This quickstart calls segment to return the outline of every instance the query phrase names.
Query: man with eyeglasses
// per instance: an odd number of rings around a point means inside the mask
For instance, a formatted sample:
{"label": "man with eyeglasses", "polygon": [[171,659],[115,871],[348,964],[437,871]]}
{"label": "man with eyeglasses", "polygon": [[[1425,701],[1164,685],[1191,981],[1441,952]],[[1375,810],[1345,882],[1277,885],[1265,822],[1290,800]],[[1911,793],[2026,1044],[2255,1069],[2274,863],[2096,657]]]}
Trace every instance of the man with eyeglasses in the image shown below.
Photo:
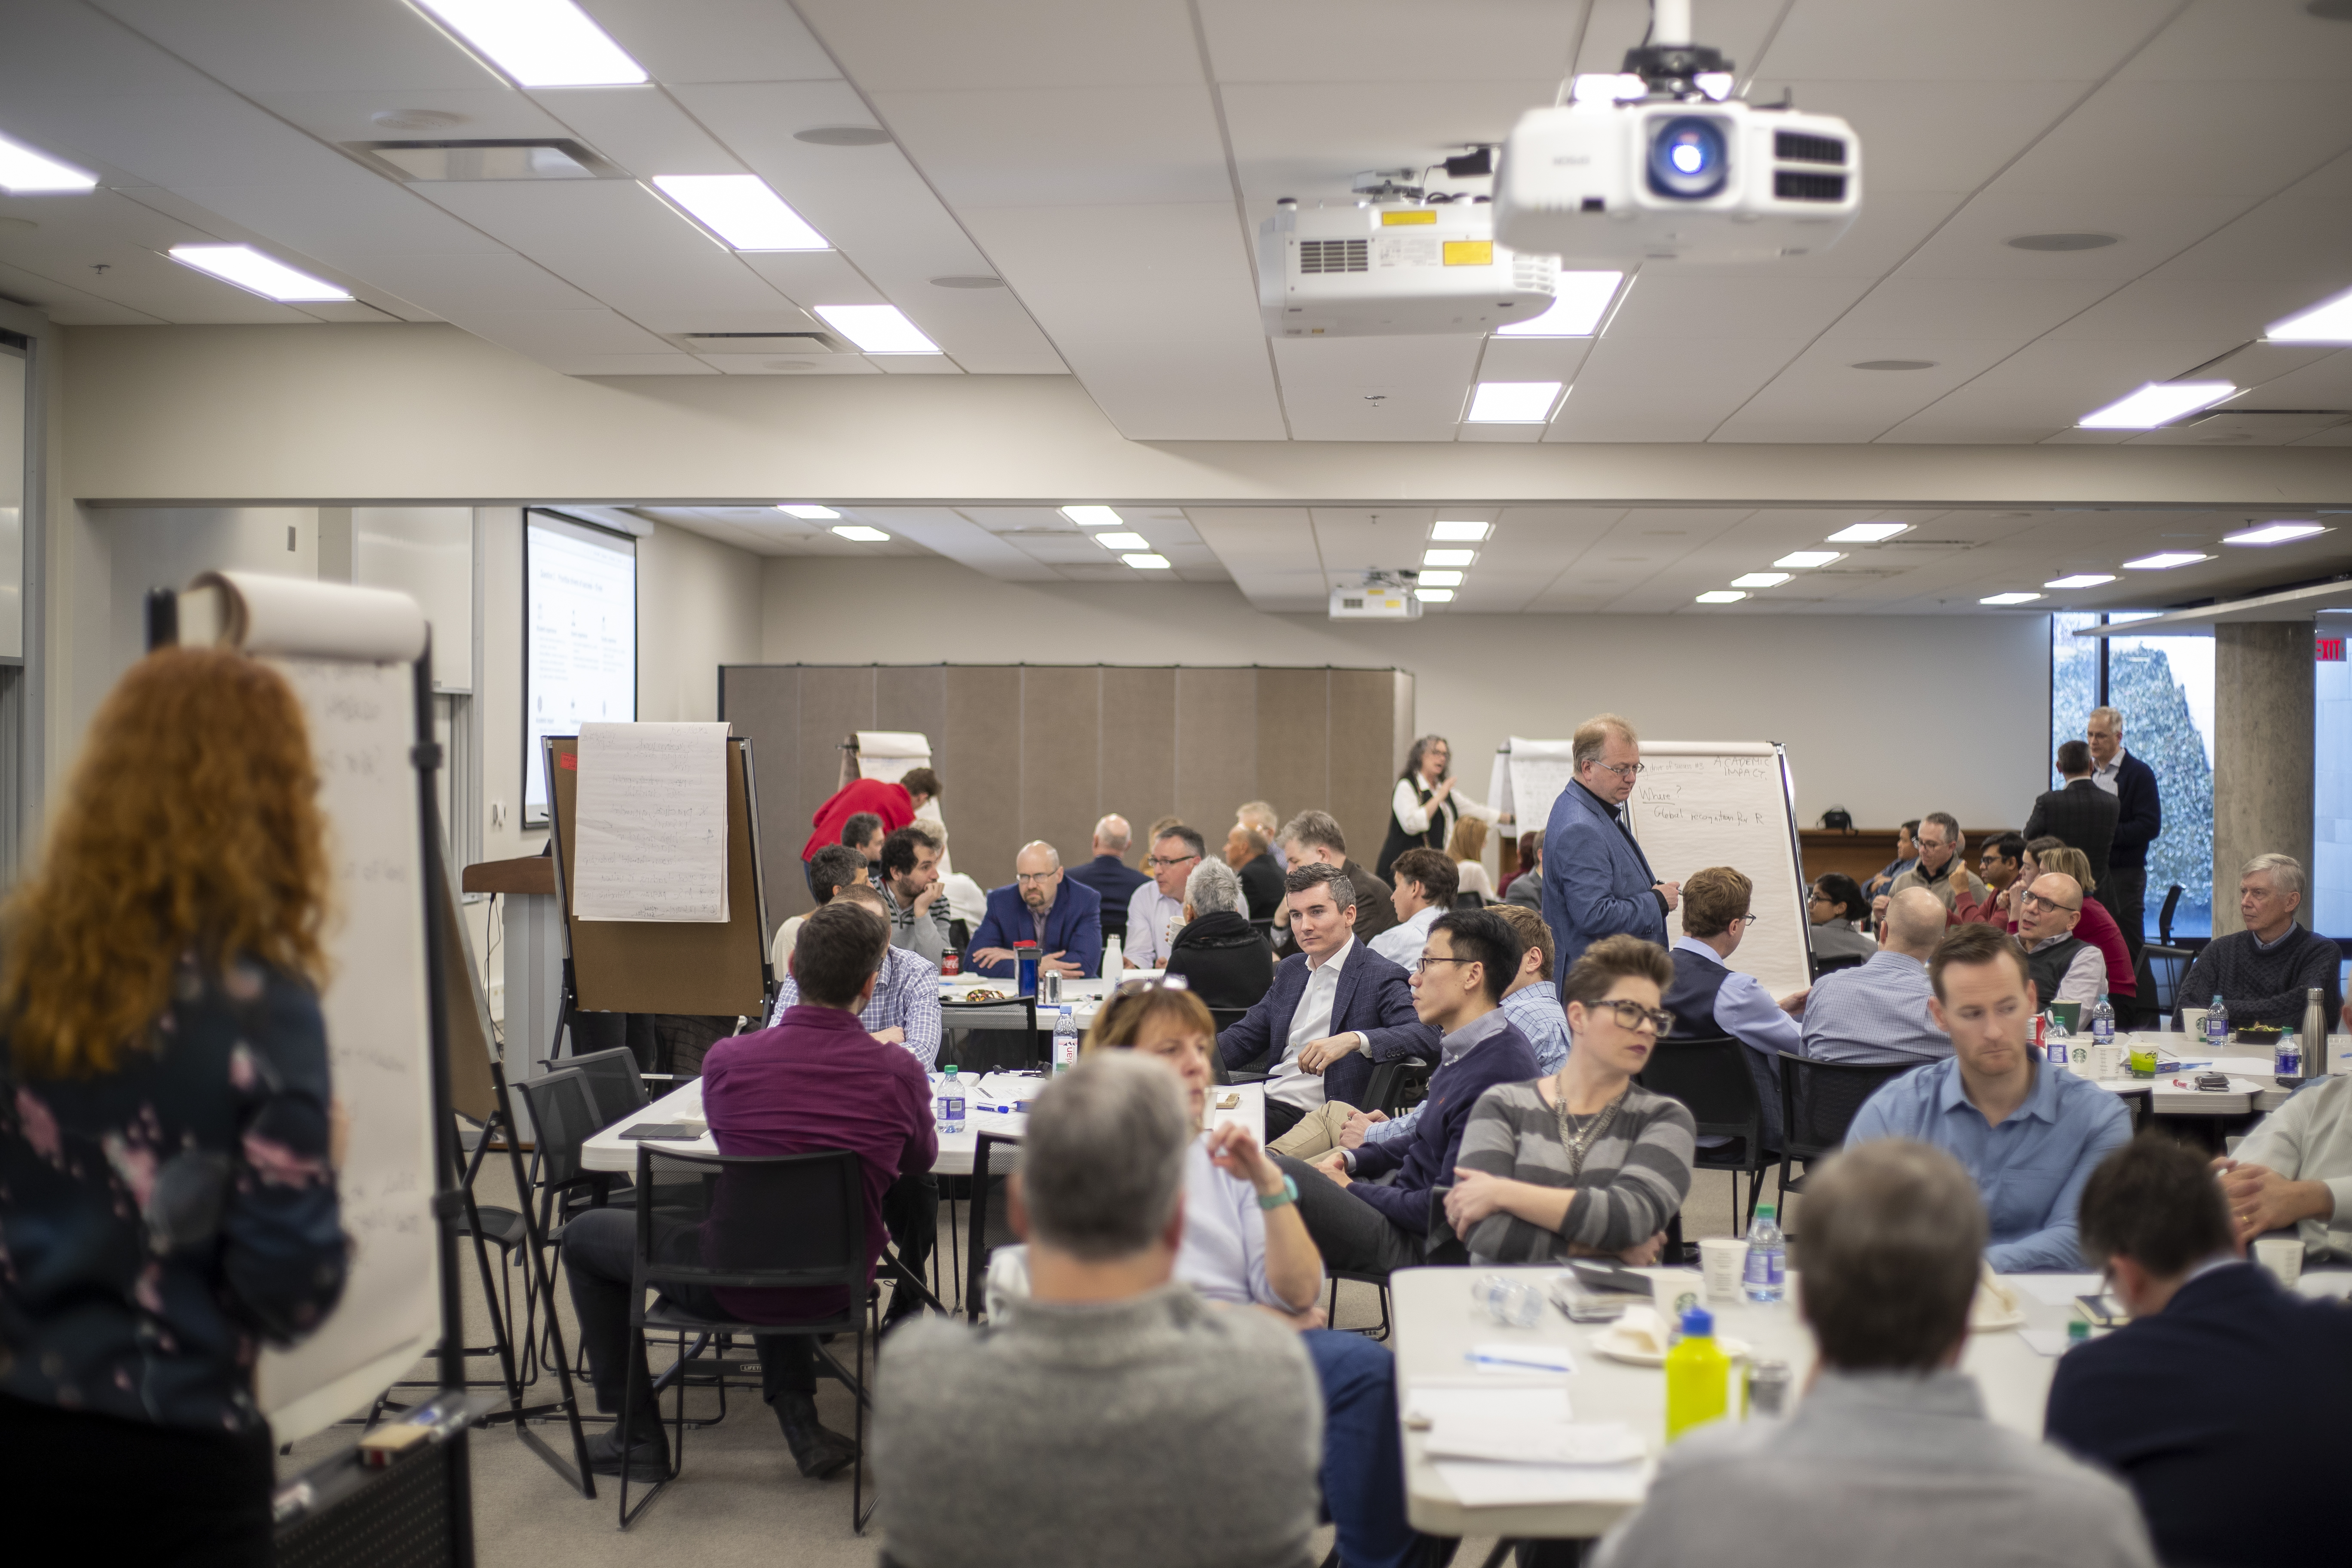
{"label": "man with eyeglasses", "polygon": [[1968,869],[1964,853],[1967,843],[1955,817],[1947,812],[1932,812],[1923,819],[1916,838],[1918,853],[1917,864],[1894,879],[1888,892],[1874,901],[1874,919],[1884,920],[1888,897],[1907,888],[1921,887],[1935,894],[1949,914],[1964,895],[1970,903],[1981,903],[1986,896],[1985,885]]}
{"label": "man with eyeglasses", "polygon": [[2020,899],[2018,936],[2028,954],[2028,973],[2043,1002],[2075,1002],[2089,1007],[2106,989],[2105,959],[2098,947],[2073,934],[2082,916],[2084,896],[2080,886],[2073,877],[2053,872],[2038,877]]}
{"label": "man with eyeglasses", "polygon": [[1780,1146],[1779,1052],[1800,1053],[1803,1040],[1798,1020],[1804,1013],[1809,991],[1801,990],[1775,1001],[1753,975],[1730,968],[1727,963],[1758,917],[1751,913],[1753,881],[1736,868],[1712,866],[1693,874],[1683,886],[1682,931],[1670,951],[1675,975],[1663,1004],[1676,1019],[1672,1039],[1732,1037],[1747,1047],[1746,1059],[1760,1101],[1766,1148],[1776,1150]]}
{"label": "man with eyeglasses", "polygon": [[1159,969],[1163,967],[1177,930],[1184,923],[1184,889],[1192,871],[1202,863],[1207,851],[1203,836],[1197,830],[1181,824],[1167,826],[1155,837],[1146,866],[1151,879],[1136,888],[1129,900],[1123,952],[1128,968]]}
{"label": "man with eyeglasses", "polygon": [[1066,877],[1058,850],[1042,841],[1033,841],[1018,852],[1015,882],[990,890],[982,927],[974,932],[965,962],[972,973],[1008,978],[1017,974],[1015,943],[1033,941],[1039,954],[1039,972],[1092,978],[1097,973],[1103,948],[1099,920],[1100,900],[1092,889]]}
{"label": "man with eyeglasses", "polygon": [[1630,934],[1666,947],[1666,918],[1681,899],[1681,884],[1658,879],[1633,836],[1624,808],[1643,767],[1637,736],[1627,720],[1606,712],[1580,724],[1572,738],[1573,783],[1557,796],[1546,826],[1542,864],[1542,911],[1555,936],[1558,984],[1586,947],[1608,935]]}

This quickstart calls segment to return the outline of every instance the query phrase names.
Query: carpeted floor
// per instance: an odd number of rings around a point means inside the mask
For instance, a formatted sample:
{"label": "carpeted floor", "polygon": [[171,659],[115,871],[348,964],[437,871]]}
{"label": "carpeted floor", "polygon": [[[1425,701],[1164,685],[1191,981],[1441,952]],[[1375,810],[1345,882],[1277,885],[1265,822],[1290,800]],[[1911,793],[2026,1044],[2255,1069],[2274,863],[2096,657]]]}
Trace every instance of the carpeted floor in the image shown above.
{"label": "carpeted floor", "polygon": [[[760,1568],[872,1568],[878,1559],[879,1532],[853,1533],[848,1475],[820,1483],[802,1479],[793,1465],[772,1416],[753,1391],[730,1391],[724,1421],[687,1432],[682,1476],[625,1535],[615,1528],[616,1481],[600,1477],[596,1500],[583,1500],[505,1426],[477,1431],[472,1441],[477,1550],[479,1561],[504,1568],[592,1568],[659,1561],[711,1568],[758,1564]],[[1728,1177],[1702,1172],[1684,1212],[1686,1237],[1729,1235],[1732,1227]],[[344,1425],[303,1440],[278,1461],[288,1474],[352,1444],[359,1428]],[[1370,1326],[1380,1319],[1377,1297],[1371,1287],[1341,1286],[1336,1327]],[[488,1317],[468,1249],[461,1261],[467,1289],[469,1343],[489,1343]],[[827,1425],[846,1433],[854,1417],[851,1398],[838,1383],[821,1379],[816,1403]],[[496,1161],[485,1171],[480,1201],[511,1204],[504,1169]],[[688,1395],[689,1418],[717,1414],[716,1393],[697,1391]],[[1454,1561],[1472,1565],[1482,1563],[1491,1541],[1465,1540]],[[569,1445],[559,1422],[536,1427],[560,1452]],[[551,1374],[528,1393],[530,1404],[552,1399]],[[567,1298],[559,1310],[568,1343],[577,1347]],[[476,1362],[476,1377],[495,1376],[494,1359]],[[583,1413],[593,1415],[593,1395],[580,1384]],[[1330,1546],[1328,1528],[1316,1542],[1318,1555]],[[429,1364],[412,1375],[430,1377]]]}

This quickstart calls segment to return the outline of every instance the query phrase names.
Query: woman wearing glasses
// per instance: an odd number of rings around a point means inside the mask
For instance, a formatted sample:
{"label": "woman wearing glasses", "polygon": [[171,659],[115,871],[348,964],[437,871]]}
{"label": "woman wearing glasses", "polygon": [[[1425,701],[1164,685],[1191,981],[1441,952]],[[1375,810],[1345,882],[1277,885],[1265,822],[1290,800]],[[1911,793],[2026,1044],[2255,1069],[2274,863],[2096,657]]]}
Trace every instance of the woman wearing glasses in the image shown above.
{"label": "woman wearing glasses", "polygon": [[1445,1216],[1477,1263],[1545,1261],[1573,1255],[1612,1255],[1637,1267],[1655,1263],[1668,1222],[1678,1213],[1691,1183],[1696,1128],[1682,1103],[1632,1082],[1673,1020],[1659,1005],[1674,965],[1661,947],[1637,938],[1618,934],[1592,943],[1567,972],[1564,1010],[1572,1045],[1565,1062],[1552,1077],[1489,1088],[1475,1105],[1463,1136]]}
{"label": "woman wearing glasses", "polygon": [[1386,881],[1397,856],[1417,846],[1444,851],[1457,822],[1466,817],[1491,824],[1503,819],[1499,809],[1482,804],[1459,792],[1450,773],[1450,744],[1442,735],[1423,735],[1414,742],[1392,795],[1391,820],[1374,873]]}

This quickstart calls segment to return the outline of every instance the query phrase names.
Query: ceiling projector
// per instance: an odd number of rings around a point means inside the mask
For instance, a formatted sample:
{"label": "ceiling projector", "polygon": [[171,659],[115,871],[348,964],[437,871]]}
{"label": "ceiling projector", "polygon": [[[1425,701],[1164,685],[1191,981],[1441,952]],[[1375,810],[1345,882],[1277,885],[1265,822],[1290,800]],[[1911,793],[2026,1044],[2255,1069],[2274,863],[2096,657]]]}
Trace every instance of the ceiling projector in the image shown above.
{"label": "ceiling projector", "polygon": [[1520,253],[1496,242],[1491,207],[1481,202],[1423,203],[1413,192],[1407,198],[1307,208],[1286,197],[1260,228],[1260,302],[1265,331],[1276,339],[1486,332],[1541,315],[1553,302],[1557,262],[1551,255]]}
{"label": "ceiling projector", "polygon": [[1417,574],[1367,571],[1362,586],[1336,586],[1329,592],[1328,618],[1335,620],[1411,620],[1422,618],[1423,605],[1408,579]]}
{"label": "ceiling projector", "polygon": [[1578,79],[1576,101],[1524,113],[1504,145],[1494,200],[1496,238],[1517,251],[1553,253],[1569,266],[1677,260],[1714,263],[1761,261],[1825,250],[1845,233],[1859,212],[1862,177],[1859,139],[1843,119],[1729,100],[1730,68],[1716,49],[1688,43],[1688,0],[1656,0],[1650,42],[1629,52],[1620,77]]}

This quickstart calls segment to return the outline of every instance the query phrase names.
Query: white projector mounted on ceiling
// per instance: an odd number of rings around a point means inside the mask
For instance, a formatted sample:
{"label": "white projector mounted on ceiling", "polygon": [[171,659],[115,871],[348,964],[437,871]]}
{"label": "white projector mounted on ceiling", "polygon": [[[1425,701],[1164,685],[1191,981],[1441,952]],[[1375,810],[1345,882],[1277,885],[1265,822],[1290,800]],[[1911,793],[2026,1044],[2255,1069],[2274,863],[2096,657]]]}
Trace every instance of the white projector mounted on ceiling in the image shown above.
{"label": "white projector mounted on ceiling", "polygon": [[1496,242],[1491,207],[1482,203],[1388,202],[1304,208],[1287,198],[1260,229],[1261,316],[1268,337],[1299,338],[1481,333],[1539,316],[1552,305],[1557,263],[1551,255],[1518,253]]}
{"label": "white projector mounted on ceiling", "polygon": [[[1688,0],[1656,0],[1651,44],[1629,51],[1620,78],[1580,79],[1578,101],[1524,113],[1505,144],[1495,187],[1496,238],[1517,250],[1556,253],[1568,266],[1675,260],[1714,263],[1765,261],[1825,250],[1847,231],[1859,211],[1862,190],[1861,149],[1853,129],[1841,118],[1722,99],[1731,83],[1729,66],[1717,50],[1688,43]],[[1615,90],[1585,97],[1585,83],[1596,79]]]}
{"label": "white projector mounted on ceiling", "polygon": [[1422,617],[1423,605],[1410,584],[1387,573],[1369,573],[1361,587],[1335,587],[1329,596],[1328,618],[1335,620],[1414,620]]}

